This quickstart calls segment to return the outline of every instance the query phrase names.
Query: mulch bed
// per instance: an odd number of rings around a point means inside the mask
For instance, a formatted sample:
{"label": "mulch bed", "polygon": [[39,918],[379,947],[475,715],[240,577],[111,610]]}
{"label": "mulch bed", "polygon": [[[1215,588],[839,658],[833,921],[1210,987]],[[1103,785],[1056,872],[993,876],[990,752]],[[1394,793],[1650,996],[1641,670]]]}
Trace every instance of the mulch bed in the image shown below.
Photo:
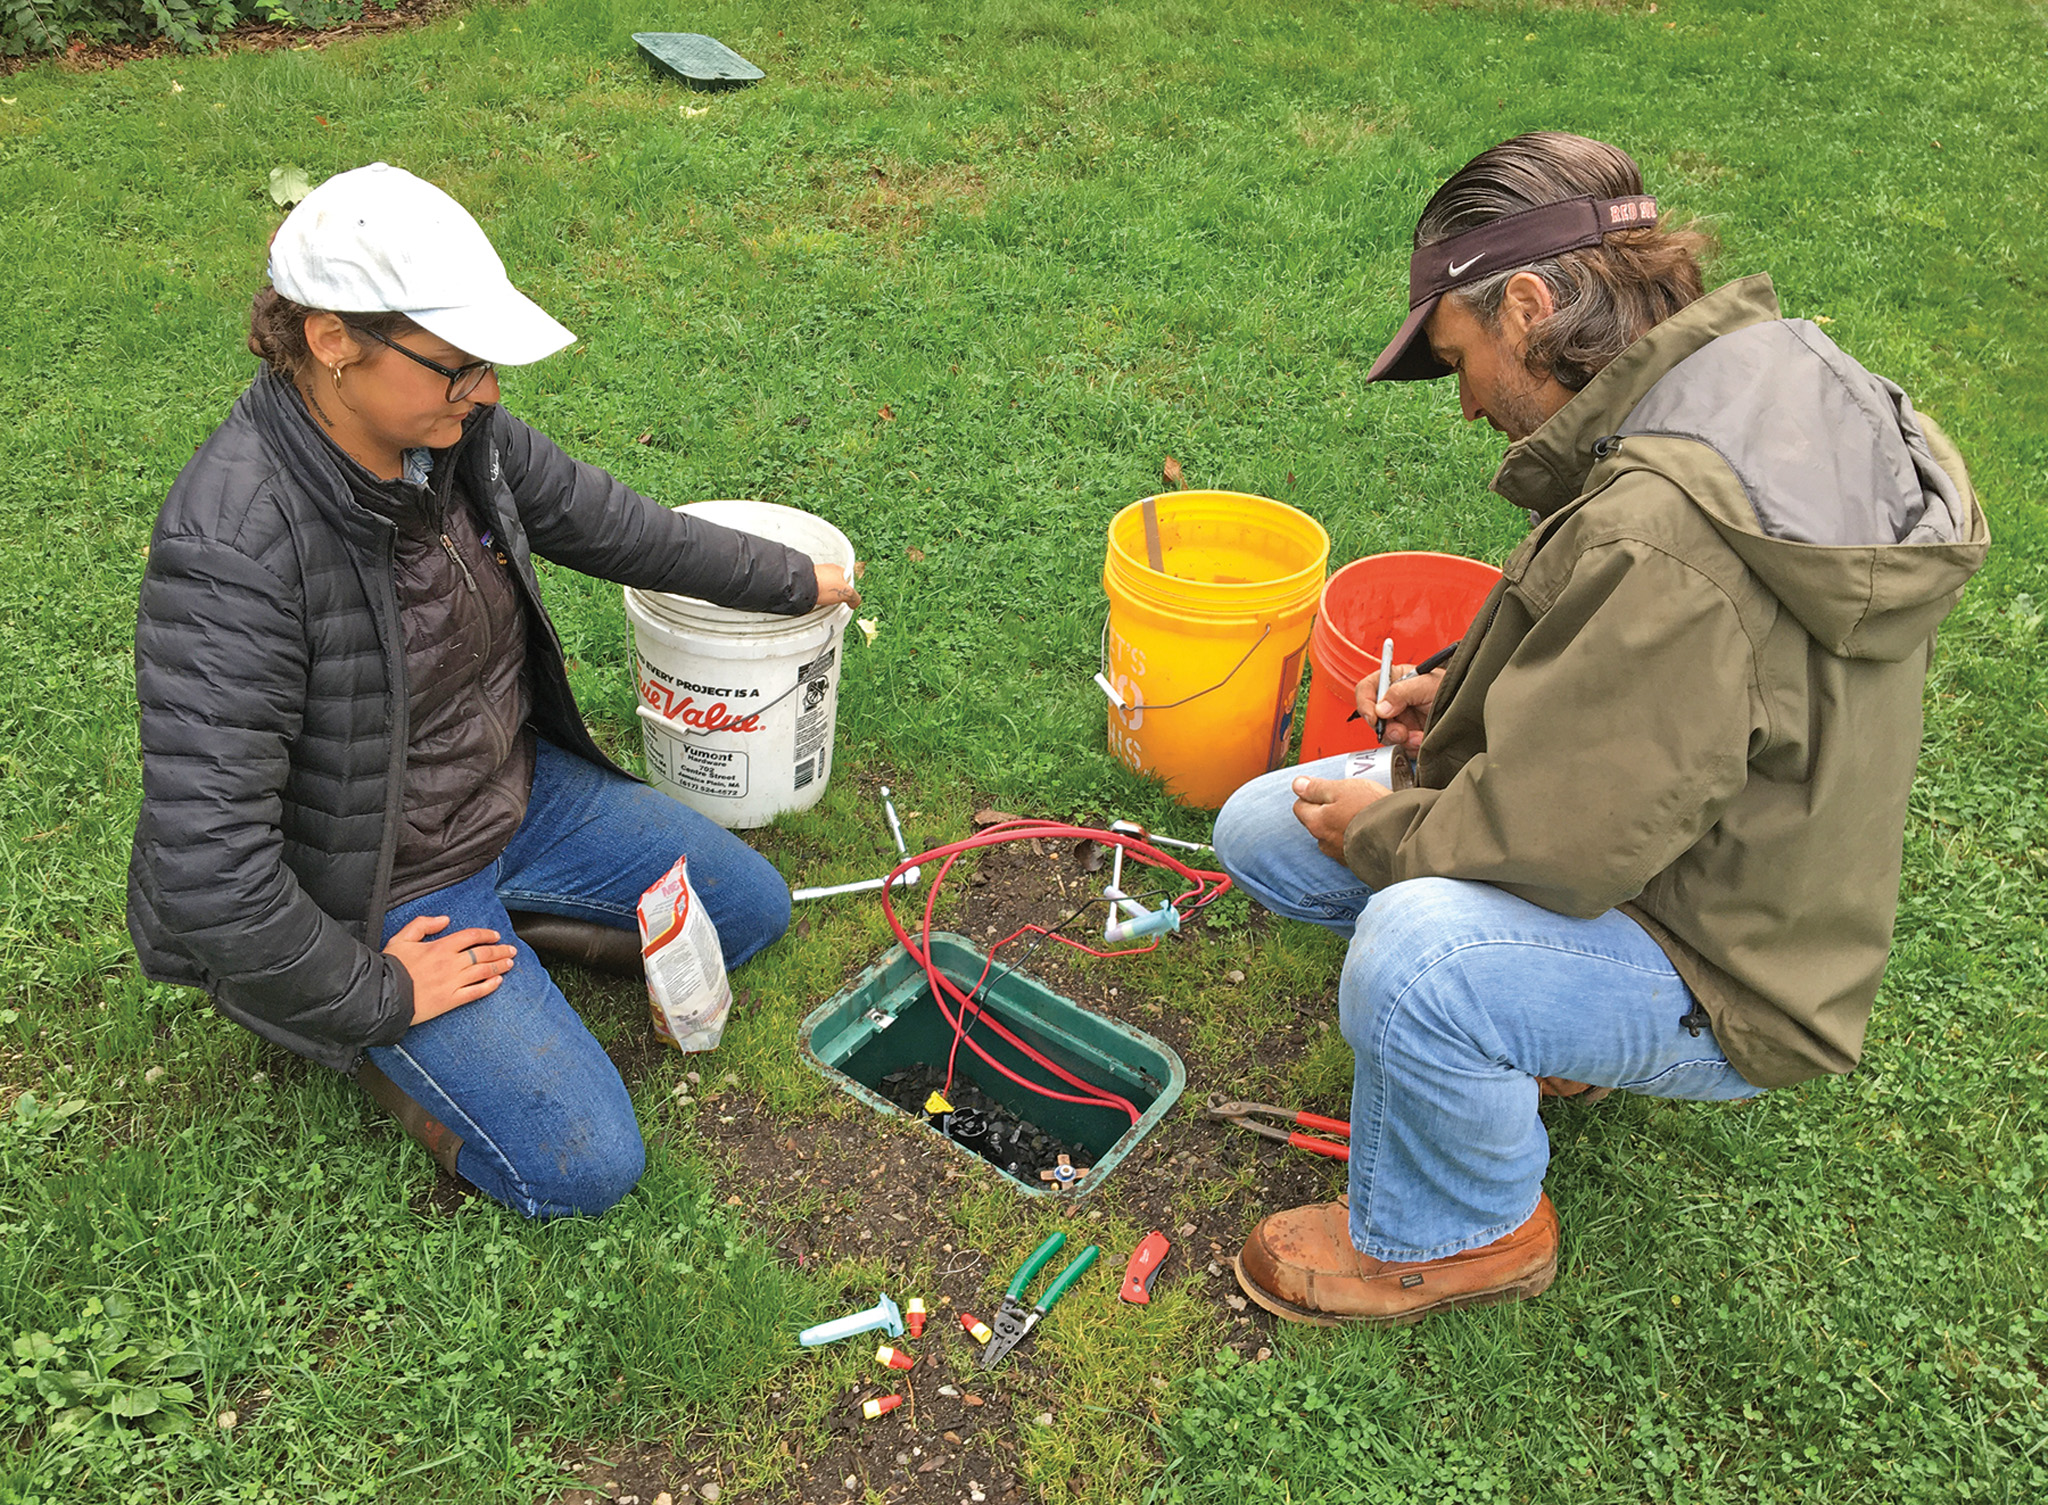
{"label": "mulch bed", "polygon": [[[253,20],[208,39],[216,51],[262,51],[328,47],[334,42],[421,25],[464,5],[467,0],[399,0],[386,6],[367,0],[361,18],[316,30]],[[47,54],[0,59],[0,77],[50,60],[67,72],[89,72],[123,68],[130,62],[181,55],[181,49],[166,37],[143,42],[92,43],[81,36],[53,59]]]}

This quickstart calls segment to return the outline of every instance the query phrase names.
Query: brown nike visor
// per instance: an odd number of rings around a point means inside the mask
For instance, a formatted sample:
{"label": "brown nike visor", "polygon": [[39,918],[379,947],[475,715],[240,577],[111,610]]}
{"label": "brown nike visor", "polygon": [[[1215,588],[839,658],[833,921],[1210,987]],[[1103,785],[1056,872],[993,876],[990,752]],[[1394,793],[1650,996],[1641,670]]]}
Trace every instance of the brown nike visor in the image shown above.
{"label": "brown nike visor", "polygon": [[1368,372],[1366,382],[1429,380],[1452,374],[1434,355],[1422,329],[1440,299],[1447,291],[1566,252],[1595,245],[1607,234],[1645,228],[1656,222],[1656,200],[1643,194],[1609,200],[1588,196],[1547,204],[1501,217],[1474,229],[1414,250],[1410,260],[1409,315]]}

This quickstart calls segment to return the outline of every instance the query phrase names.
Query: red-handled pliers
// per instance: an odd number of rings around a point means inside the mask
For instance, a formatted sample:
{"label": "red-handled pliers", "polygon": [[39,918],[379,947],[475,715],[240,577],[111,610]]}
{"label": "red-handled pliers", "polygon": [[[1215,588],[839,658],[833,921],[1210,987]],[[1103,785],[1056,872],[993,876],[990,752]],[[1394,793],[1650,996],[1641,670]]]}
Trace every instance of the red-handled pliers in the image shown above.
{"label": "red-handled pliers", "polygon": [[[1221,1094],[1211,1094],[1206,1103],[1203,1114],[1211,1120],[1230,1123],[1304,1151],[1348,1163],[1350,1126],[1344,1121],[1269,1104],[1226,1100]],[[1337,1143],[1299,1131],[1299,1128],[1342,1137],[1345,1143]],[[1277,1120],[1278,1124],[1260,1121]]]}

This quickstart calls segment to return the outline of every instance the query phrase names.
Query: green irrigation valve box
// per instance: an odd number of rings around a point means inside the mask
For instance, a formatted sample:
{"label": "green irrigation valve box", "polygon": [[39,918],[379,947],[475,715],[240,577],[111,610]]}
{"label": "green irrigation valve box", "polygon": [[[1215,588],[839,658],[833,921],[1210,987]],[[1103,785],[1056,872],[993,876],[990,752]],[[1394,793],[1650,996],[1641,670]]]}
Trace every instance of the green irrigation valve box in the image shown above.
{"label": "green irrigation valve box", "polygon": [[636,33],[633,39],[656,72],[674,77],[694,89],[709,90],[737,88],[764,78],[765,72],[712,37],[687,33]]}
{"label": "green irrigation valve box", "polygon": [[[1162,1121],[1186,1087],[1186,1070],[1176,1051],[1152,1036],[1081,1006],[1023,973],[996,965],[982,995],[986,1010],[1031,1047],[1074,1074],[1128,1098],[1142,1115],[1134,1124],[1123,1111],[1039,1097],[992,1070],[965,1048],[959,1052],[956,1080],[965,1079],[1015,1115],[1088,1152],[1093,1170],[1070,1190],[1021,1180],[949,1139],[955,1151],[1027,1195],[1080,1196],[1103,1185],[1115,1167]],[[882,1078],[912,1065],[944,1065],[954,1033],[936,1006],[923,968],[898,945],[865,970],[850,987],[813,1011],[800,1027],[799,1046],[803,1059],[841,1090],[880,1113],[903,1112],[878,1091]],[[933,932],[929,942],[938,969],[966,993],[983,974],[986,957],[958,934]],[[1034,1081],[1061,1084],[992,1032],[980,1029],[972,1037],[1003,1064]]]}

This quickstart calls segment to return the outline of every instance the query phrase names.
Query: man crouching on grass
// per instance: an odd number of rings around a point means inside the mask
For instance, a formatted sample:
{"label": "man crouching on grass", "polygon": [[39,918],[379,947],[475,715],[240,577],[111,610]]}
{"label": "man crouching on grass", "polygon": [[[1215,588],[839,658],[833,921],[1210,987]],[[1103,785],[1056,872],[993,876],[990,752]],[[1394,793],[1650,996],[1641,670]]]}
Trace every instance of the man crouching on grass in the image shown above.
{"label": "man crouching on grass", "polygon": [[1888,951],[1933,633],[1986,553],[1989,533],[1957,451],[1895,385],[1861,368],[1811,322],[1781,319],[1769,277],[1750,276],[1703,295],[1700,234],[1667,226],[1630,156],[1584,137],[1537,132],[1484,151],[1434,194],[1414,231],[1409,316],[1367,380],[1458,379],[1465,419],[1486,421],[1513,441],[1491,488],[1531,517],[1532,528],[1444,669],[1358,694],[1399,752],[1394,790],[1349,776],[1342,756],[1265,776],[1237,792],[1219,815],[1214,845],[1230,875],[1268,908],[1351,936],[1339,992],[1341,1026],[1355,1054],[1348,1199],[1274,1214],[1256,1227],[1236,1264],[1240,1285],[1261,1306],[1293,1321],[1403,1323],[1449,1307],[1537,1295],[1555,1278],[1559,1221],[1542,1187],[1549,1151],[1538,1096],[1629,1092],[1722,1101],[1854,1067]]}

